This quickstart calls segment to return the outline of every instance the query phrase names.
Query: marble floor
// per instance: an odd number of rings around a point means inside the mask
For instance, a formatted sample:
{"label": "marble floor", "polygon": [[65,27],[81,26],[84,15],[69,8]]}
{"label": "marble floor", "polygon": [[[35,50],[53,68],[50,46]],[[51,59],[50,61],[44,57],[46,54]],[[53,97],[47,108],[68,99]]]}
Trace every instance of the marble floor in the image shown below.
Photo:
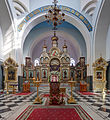
{"label": "marble floor", "polygon": [[[106,95],[105,99],[103,99],[102,94],[92,95],[82,95],[82,94],[78,92],[73,90],[73,95],[78,105],[82,105],[81,106],[93,119],[94,120],[110,120],[110,93]],[[15,120],[19,114],[23,112],[29,105],[32,105],[34,100],[37,95],[37,93],[35,92],[30,93],[32,94],[26,95],[21,95],[23,96],[10,94],[9,95],[3,94],[0,95],[0,120]],[[46,94],[44,93],[49,93],[49,87],[45,87],[47,86],[43,87],[40,87],[39,90],[39,95]],[[66,86],[66,92],[69,97],[71,93],[70,88],[70,87]],[[73,105],[71,105],[66,102],[67,100],[67,98],[65,98],[65,106],[67,105],[71,107]],[[45,106],[45,102],[47,98],[43,98],[43,101],[42,106]],[[60,107],[62,106],[57,106]],[[54,107],[53,105],[52,107]]]}

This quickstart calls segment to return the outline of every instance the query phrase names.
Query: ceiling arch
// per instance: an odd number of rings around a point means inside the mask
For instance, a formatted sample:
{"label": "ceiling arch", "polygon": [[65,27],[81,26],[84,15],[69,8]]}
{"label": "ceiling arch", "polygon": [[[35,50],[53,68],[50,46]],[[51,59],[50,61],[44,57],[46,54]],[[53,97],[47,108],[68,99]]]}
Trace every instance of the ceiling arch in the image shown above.
{"label": "ceiling arch", "polygon": [[93,4],[97,2],[97,0],[92,0],[90,1],[84,6],[82,10],[85,11],[86,11],[87,8]]}
{"label": "ceiling arch", "polygon": [[[71,24],[75,26],[76,28],[77,26],[77,28],[81,33],[84,38],[86,44],[87,50],[87,63],[89,64],[91,60],[91,55],[90,57],[91,49],[91,38],[89,32],[86,27],[85,27],[83,23],[81,23],[78,19],[74,18],[72,18],[72,17],[68,15],[68,17],[66,14],[66,21]],[[44,21],[45,21],[44,16],[42,15],[38,16],[40,17],[35,18],[27,24],[27,25],[24,31],[20,32],[19,38],[20,36],[19,40],[20,38],[22,42],[21,41],[22,45],[21,45],[23,49],[24,40],[25,42],[26,37],[32,29],[33,27]]]}
{"label": "ceiling arch", "polygon": [[0,56],[2,56],[2,58],[0,58],[0,59],[5,60],[9,54],[10,51],[11,53],[12,49],[13,41],[13,37],[11,36],[14,36],[14,30],[13,29],[11,16],[6,2],[5,0],[0,0],[0,8],[3,8],[1,9],[0,10],[0,29],[2,30],[0,30],[2,33],[1,32],[2,38],[0,38],[1,44],[0,43],[1,51],[1,55]]}
{"label": "ceiling arch", "polygon": [[[83,37],[76,27],[75,27],[69,23],[66,22],[61,25],[60,26],[58,29],[57,33],[61,39],[58,41],[62,40],[62,43],[64,39],[63,38],[67,39],[68,44],[69,46],[72,45],[75,52],[74,53],[75,55],[74,56],[76,60],[77,63],[78,57],[81,57],[79,56],[84,55],[86,58],[87,54],[86,45],[85,41]],[[39,41],[44,39],[47,35],[49,37],[53,35],[53,34],[52,30],[51,32],[52,26],[47,24],[46,22],[43,22],[39,24],[33,28],[26,38],[25,42],[24,43],[23,50],[24,48],[24,58],[27,55],[29,55],[27,49],[30,51],[30,49],[34,48],[37,44],[38,42],[39,44]],[[34,47],[30,47],[32,43],[33,41],[34,46]],[[41,51],[42,47],[41,45],[39,49],[40,49]],[[71,57],[73,57],[72,53],[70,53]],[[66,35],[71,36],[71,38],[69,37],[65,37],[68,36]],[[37,37],[42,36],[44,37],[39,38]],[[50,31],[47,33],[46,35],[46,31]],[[77,50],[77,48],[80,48],[80,50]],[[73,48],[71,47],[70,47],[71,49]],[[62,45],[63,47],[63,42]],[[33,40],[32,39],[33,37]],[[61,49],[61,46],[60,47]],[[32,56],[32,53],[31,54]]]}
{"label": "ceiling arch", "polygon": [[[99,57],[100,57],[101,54],[106,60],[106,43],[107,35],[110,23],[110,17],[109,12],[108,13],[107,15],[107,10],[108,12],[109,10],[110,12],[110,6],[109,8],[110,4],[110,0],[105,0],[103,4],[102,5],[102,9],[99,15],[98,14],[98,19],[96,24],[96,28],[94,34],[94,49],[93,47],[94,52],[93,57],[94,57],[94,61]],[[100,42],[100,46],[99,44]]]}
{"label": "ceiling arch", "polygon": [[[64,43],[64,40],[66,40],[66,43],[68,47],[68,52],[70,55],[70,57],[74,58],[76,62],[77,62],[81,54],[80,46],[77,41],[73,38],[74,37],[70,35],[63,31],[57,31],[57,35],[59,39],[58,42],[58,46],[60,49],[61,51]],[[40,57],[40,55],[42,51],[42,47],[44,43],[44,40],[46,40],[47,49],[47,53],[52,46],[51,43],[52,43],[51,38],[53,35],[53,31],[50,32],[50,31],[43,33],[45,34],[44,36],[42,35],[39,37],[36,38],[38,39],[34,41],[30,48],[30,51],[29,56],[33,56],[32,57],[33,62],[36,58]],[[40,51],[40,52],[37,51],[41,50]],[[36,52],[36,53],[34,52],[35,50]]]}

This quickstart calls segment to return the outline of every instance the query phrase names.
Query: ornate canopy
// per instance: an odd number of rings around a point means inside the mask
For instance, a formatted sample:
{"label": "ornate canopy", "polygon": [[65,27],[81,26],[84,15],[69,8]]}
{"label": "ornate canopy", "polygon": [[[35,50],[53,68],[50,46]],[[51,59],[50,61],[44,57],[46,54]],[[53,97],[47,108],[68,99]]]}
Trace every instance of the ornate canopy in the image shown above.
{"label": "ornate canopy", "polygon": [[96,68],[101,67],[104,68],[102,67],[107,67],[108,65],[108,64],[105,59],[104,59],[101,57],[99,58],[93,63],[93,67],[97,67]]}
{"label": "ornate canopy", "polygon": [[7,67],[11,66],[16,67],[18,67],[18,65],[15,61],[15,60],[10,57],[6,59],[3,64],[6,68],[7,65]]}

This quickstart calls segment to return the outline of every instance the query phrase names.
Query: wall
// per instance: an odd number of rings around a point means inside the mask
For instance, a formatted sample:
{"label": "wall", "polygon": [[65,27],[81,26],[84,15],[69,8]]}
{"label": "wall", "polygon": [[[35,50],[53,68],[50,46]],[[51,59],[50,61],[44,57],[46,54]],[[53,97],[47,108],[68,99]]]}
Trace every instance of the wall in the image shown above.
{"label": "wall", "polygon": [[3,39],[1,27],[0,25],[0,61],[4,60],[3,59]]}
{"label": "wall", "polygon": [[109,23],[108,33],[107,33],[106,46],[106,57],[107,61],[110,61],[110,25]]}
{"label": "wall", "polygon": [[106,44],[106,58],[108,62],[107,73],[107,88],[110,89],[110,24],[109,26],[107,35]]}
{"label": "wall", "polygon": [[[35,9],[40,7],[43,6],[48,5],[52,5],[53,0],[30,0],[30,9],[31,11],[35,10]],[[79,11],[80,9],[80,0],[69,0],[69,3],[68,0],[58,0],[58,4],[61,5],[65,5],[69,7],[73,8]]]}

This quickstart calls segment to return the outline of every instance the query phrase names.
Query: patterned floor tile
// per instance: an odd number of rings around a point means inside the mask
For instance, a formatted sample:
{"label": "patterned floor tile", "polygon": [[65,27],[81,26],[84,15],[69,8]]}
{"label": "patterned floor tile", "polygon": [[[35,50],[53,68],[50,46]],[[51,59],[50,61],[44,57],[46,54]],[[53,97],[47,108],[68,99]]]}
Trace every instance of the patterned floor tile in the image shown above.
{"label": "patterned floor tile", "polygon": [[[102,118],[106,117],[106,119],[109,119],[110,117],[110,95],[108,94],[107,94],[105,99],[103,102],[102,96],[101,94],[95,95],[83,95],[76,91],[75,93],[73,90],[73,96],[77,103],[78,104],[82,103],[88,106],[95,111],[97,111],[97,113],[99,113],[104,117]],[[37,95],[37,92],[33,92],[32,94],[24,96],[16,95],[6,95],[4,94],[0,95],[0,119],[4,119],[6,114],[8,115],[11,112],[17,109],[19,109],[19,107],[26,103],[31,102],[29,103],[33,103],[33,102],[35,99]],[[40,87],[39,91],[39,95],[44,93],[48,93],[49,91],[49,87],[45,88],[47,87]],[[70,87],[67,87],[67,95],[69,95],[70,97],[71,92]],[[43,99],[44,103],[46,100],[47,99]]]}

